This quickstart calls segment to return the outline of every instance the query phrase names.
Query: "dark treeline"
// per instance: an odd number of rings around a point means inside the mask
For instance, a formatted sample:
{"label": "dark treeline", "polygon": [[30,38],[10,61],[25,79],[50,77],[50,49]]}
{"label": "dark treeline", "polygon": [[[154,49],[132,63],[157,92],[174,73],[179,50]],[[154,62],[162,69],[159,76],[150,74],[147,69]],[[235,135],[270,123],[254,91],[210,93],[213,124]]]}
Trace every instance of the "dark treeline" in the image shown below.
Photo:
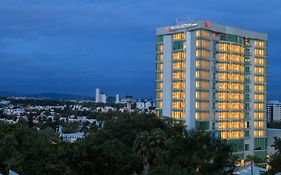
{"label": "dark treeline", "polygon": [[[45,174],[58,175],[137,175],[144,174],[155,175],[159,174],[164,175],[184,175],[188,174],[205,175],[216,175],[231,174],[236,158],[231,152],[231,146],[224,141],[218,140],[212,137],[210,133],[198,131],[185,132],[184,126],[173,124],[168,120],[161,121],[153,115],[128,114],[117,117],[109,117],[104,127],[100,129],[91,130],[85,139],[79,140],[73,144],[61,142],[57,137],[53,130],[48,128],[38,131],[21,124],[11,125],[0,123],[0,171],[4,173],[11,169],[22,175],[41,175]],[[225,170],[229,170],[228,174]]]}

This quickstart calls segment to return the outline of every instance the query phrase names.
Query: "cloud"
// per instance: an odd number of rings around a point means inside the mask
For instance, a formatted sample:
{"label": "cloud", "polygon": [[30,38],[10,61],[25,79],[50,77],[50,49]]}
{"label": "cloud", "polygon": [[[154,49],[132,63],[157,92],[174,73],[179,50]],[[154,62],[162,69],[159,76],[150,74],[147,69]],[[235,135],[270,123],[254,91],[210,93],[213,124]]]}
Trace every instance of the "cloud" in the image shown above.
{"label": "cloud", "polygon": [[[280,21],[281,13],[276,7],[280,6],[281,2],[275,1],[270,2],[261,0],[241,1],[243,0],[231,1],[219,0],[215,1],[167,0],[129,0],[2,0],[0,4],[0,77],[8,86],[1,86],[0,90],[12,89],[26,91],[65,91],[86,94],[90,91],[84,88],[93,89],[98,86],[113,92],[123,91],[136,96],[154,96],[155,27],[175,24],[175,19],[188,20],[206,19],[218,23],[269,33],[269,63],[271,71],[269,75],[270,83],[269,87],[280,87],[278,82],[280,71],[278,67],[281,63],[279,58],[280,38],[279,32],[281,28],[281,24],[275,21]],[[281,99],[281,92],[276,92],[277,96]]]}

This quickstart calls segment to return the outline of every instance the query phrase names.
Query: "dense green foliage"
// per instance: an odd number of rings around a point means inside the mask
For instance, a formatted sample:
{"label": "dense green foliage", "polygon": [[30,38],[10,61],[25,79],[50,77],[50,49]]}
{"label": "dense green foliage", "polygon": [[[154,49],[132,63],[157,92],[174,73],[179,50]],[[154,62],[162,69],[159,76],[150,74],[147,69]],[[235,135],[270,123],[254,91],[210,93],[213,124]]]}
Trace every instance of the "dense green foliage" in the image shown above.
{"label": "dense green foliage", "polygon": [[274,175],[281,172],[281,165],[280,167],[281,163],[281,138],[275,138],[275,143],[273,145],[274,149],[275,147],[276,153],[272,155],[271,155],[269,163],[270,168],[268,172],[264,174],[269,175]]}
{"label": "dense green foliage", "polygon": [[61,175],[121,175],[144,174],[155,175],[159,174],[164,175],[184,175],[188,174],[205,175],[213,175],[228,174],[224,171],[227,166],[231,170],[234,166],[235,158],[231,152],[231,147],[223,141],[218,140],[212,137],[210,133],[198,131],[185,132],[184,127],[180,125],[173,125],[169,120],[161,121],[153,115],[147,115],[129,114],[116,117],[108,117],[103,128],[90,130],[86,138],[78,141],[72,144],[60,142],[52,128],[46,128],[39,131],[29,128],[24,124],[10,125],[0,123],[0,169],[3,173],[10,168],[22,175],[40,175],[44,174]]}

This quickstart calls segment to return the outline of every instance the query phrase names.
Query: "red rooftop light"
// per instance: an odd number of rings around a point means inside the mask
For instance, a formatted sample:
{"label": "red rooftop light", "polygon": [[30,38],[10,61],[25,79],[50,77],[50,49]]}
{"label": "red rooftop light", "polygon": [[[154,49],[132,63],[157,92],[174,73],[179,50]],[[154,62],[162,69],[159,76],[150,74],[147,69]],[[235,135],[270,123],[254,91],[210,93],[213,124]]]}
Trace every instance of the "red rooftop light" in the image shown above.
{"label": "red rooftop light", "polygon": [[171,31],[171,27],[169,26],[166,27],[166,32],[170,32]]}
{"label": "red rooftop light", "polygon": [[210,21],[206,21],[205,23],[205,27],[210,28],[211,26],[211,22]]}

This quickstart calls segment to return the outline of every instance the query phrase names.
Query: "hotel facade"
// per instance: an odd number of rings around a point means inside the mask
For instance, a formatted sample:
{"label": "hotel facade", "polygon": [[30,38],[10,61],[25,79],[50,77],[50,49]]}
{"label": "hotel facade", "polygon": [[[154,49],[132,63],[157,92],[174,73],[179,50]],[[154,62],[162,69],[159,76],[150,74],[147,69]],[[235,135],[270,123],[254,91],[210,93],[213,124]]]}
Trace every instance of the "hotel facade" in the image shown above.
{"label": "hotel facade", "polygon": [[174,122],[180,122],[185,124],[188,129],[200,129],[212,131],[216,137],[226,140],[233,145],[235,152],[241,159],[245,159],[247,155],[253,155],[263,158],[267,155],[266,120],[267,65],[267,34],[214,24],[207,21],[199,21],[192,23],[182,24],[157,28],[156,51],[156,114],[160,117],[168,117],[172,118]]}

